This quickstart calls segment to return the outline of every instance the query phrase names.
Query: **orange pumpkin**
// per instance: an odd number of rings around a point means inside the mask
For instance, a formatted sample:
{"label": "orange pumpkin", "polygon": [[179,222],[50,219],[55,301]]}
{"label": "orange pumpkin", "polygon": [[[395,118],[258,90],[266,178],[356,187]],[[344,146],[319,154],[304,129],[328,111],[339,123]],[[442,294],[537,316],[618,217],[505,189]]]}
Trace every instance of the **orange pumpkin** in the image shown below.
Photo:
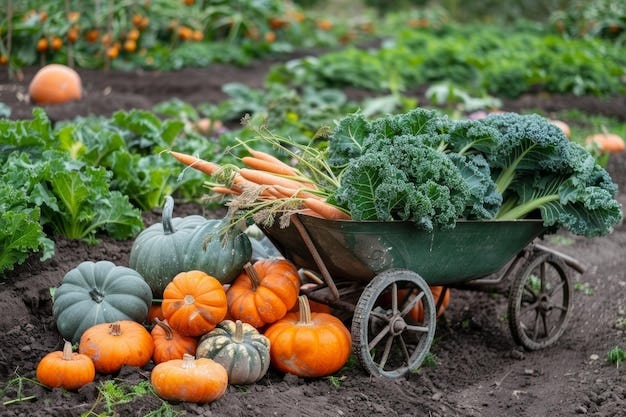
{"label": "orange pumpkin", "polygon": [[300,279],[297,269],[291,262],[283,259],[262,259],[255,262],[254,265],[248,264],[244,267],[244,272],[238,276],[227,291],[227,297],[230,315],[235,320],[240,320],[250,324],[256,328],[275,322],[285,316],[289,310],[294,307],[299,293]]}
{"label": "orange pumpkin", "polygon": [[147,324],[153,323],[155,319],[165,320],[164,319],[164,317],[161,305],[160,303],[155,303],[153,302],[149,308],[149,309],[146,321]]}
{"label": "orange pumpkin", "polygon": [[150,360],[154,350],[154,344],[151,336],[144,326],[132,320],[122,320],[112,323],[101,323],[88,328],[80,338],[79,347],[79,352],[90,357],[93,362],[98,373],[109,374],[116,373],[124,366],[144,367]]}
{"label": "orange pumpkin", "polygon": [[[409,313],[410,316],[414,321],[419,323],[423,321],[424,317],[423,305],[420,300],[413,308]],[[437,312],[437,317],[441,316],[447,307],[450,301],[450,289],[445,289],[445,294],[438,311]],[[435,306],[437,306],[444,290],[445,286],[429,286],[435,301]]]}
{"label": "orange pumpkin", "polygon": [[214,329],[216,325],[224,319],[228,311],[226,293],[221,282],[216,278],[198,270],[178,273],[165,288],[163,293],[162,308],[163,314],[170,326],[184,336],[200,336]]}
{"label": "orange pumpkin", "polygon": [[61,387],[70,390],[75,390],[93,381],[95,377],[95,367],[93,362],[89,356],[72,351],[72,343],[66,340],[62,351],[50,352],[41,359],[37,366],[36,372],[37,378],[41,383],[49,387]]}
{"label": "orange pumpkin", "polygon": [[589,136],[585,139],[585,143],[589,145],[596,145],[601,152],[614,153],[619,153],[624,151],[626,147],[625,143],[622,137],[618,135],[606,132],[602,133],[597,133]]}
{"label": "orange pumpkin", "polygon": [[[409,312],[409,316],[414,322],[421,323],[423,320],[423,305],[420,300]],[[441,316],[447,307],[450,301],[450,290],[446,288],[444,297],[437,313],[437,317]],[[435,302],[435,307],[439,302],[439,298],[441,297],[445,287],[443,286],[429,286]],[[398,298],[401,300],[405,298],[408,291],[403,289],[398,291]],[[383,303],[386,307],[390,302],[390,294],[384,294]],[[410,299],[414,298],[414,295],[409,295]]]}
{"label": "orange pumpkin", "polygon": [[173,359],[181,359],[185,353],[190,354],[195,354],[198,341],[195,337],[183,336],[169,326],[166,320],[160,320],[157,318],[154,326],[151,332],[154,344],[153,361],[158,364]]}
{"label": "orange pumpkin", "polygon": [[226,391],[228,384],[228,377],[226,369],[218,363],[209,358],[195,358],[191,355],[185,354],[182,359],[176,359],[160,363],[154,367],[151,373],[151,380],[155,393],[163,399],[171,401],[183,401],[199,403],[208,403],[220,398]]}
{"label": "orange pumpkin", "polygon": [[303,377],[318,377],[330,375],[340,370],[351,355],[351,336],[350,332],[340,319],[332,315],[324,313],[311,313],[306,295],[302,295],[298,297],[299,307],[299,314],[289,313],[282,319],[270,325],[264,334],[270,341],[270,359],[273,366],[280,371]]}
{"label": "orange pumpkin", "polygon": [[29,85],[29,92],[30,98],[34,103],[41,104],[57,104],[80,99],[82,95],[82,87],[81,78],[75,70],[64,65],[58,64],[50,64],[40,69],[34,76]]}

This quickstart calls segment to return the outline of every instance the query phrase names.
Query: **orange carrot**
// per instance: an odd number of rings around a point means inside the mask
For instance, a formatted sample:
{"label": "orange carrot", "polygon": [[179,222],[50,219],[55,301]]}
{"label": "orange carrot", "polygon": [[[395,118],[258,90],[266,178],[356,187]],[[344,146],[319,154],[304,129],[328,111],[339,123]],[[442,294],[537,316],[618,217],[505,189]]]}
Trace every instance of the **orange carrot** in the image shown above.
{"label": "orange carrot", "polygon": [[321,197],[306,191],[299,189],[294,189],[276,184],[272,186],[275,189],[277,193],[281,194],[281,198],[290,198],[294,197],[301,198],[312,198],[321,199]]}
{"label": "orange carrot", "polygon": [[265,160],[250,156],[242,157],[242,161],[248,168],[260,170],[276,174],[291,176],[297,176],[297,172],[291,167],[281,162],[277,163]]}
{"label": "orange carrot", "polygon": [[212,191],[220,194],[229,195],[234,195],[241,194],[231,188],[229,188],[221,186],[215,186],[210,188]]}
{"label": "orange carrot", "polygon": [[169,151],[170,154],[180,162],[186,165],[202,172],[208,175],[211,175],[217,171],[221,167],[219,165],[190,155],[172,151]]}
{"label": "orange carrot", "polygon": [[256,158],[259,159],[269,162],[271,162],[277,165],[284,165],[287,167],[291,168],[290,166],[286,164],[282,161],[274,156],[268,153],[261,151],[252,149],[248,149],[251,155]]}
{"label": "orange carrot", "polygon": [[302,187],[303,184],[297,181],[288,179],[271,173],[254,169],[244,168],[239,170],[239,174],[244,178],[248,180],[256,183],[260,185],[266,185],[270,186],[279,185],[296,190]]}
{"label": "orange carrot", "polygon": [[346,213],[337,207],[330,204],[323,200],[314,198],[305,198],[303,201],[306,207],[312,210],[317,213],[324,218],[328,219],[343,220],[349,220],[351,217]]}

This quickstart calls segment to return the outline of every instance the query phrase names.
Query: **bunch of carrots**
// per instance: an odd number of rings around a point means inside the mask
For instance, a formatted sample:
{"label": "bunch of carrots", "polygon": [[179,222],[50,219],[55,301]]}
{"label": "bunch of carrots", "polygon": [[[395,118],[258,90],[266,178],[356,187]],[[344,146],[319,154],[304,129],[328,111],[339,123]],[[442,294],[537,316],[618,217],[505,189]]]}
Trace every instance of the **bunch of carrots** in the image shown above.
{"label": "bunch of carrots", "polygon": [[[297,212],[323,218],[338,220],[350,220],[350,215],[338,207],[333,205],[326,201],[326,196],[311,179],[304,176],[300,171],[272,155],[265,152],[248,148],[250,155],[240,158],[245,168],[237,168],[228,184],[218,184],[211,187],[213,192],[227,196],[235,197],[243,194],[247,191],[255,192],[260,202],[279,203],[298,201],[302,208]],[[214,178],[224,168],[218,164],[201,159],[194,156],[173,151],[168,152],[180,162],[189,167],[197,170]]]}

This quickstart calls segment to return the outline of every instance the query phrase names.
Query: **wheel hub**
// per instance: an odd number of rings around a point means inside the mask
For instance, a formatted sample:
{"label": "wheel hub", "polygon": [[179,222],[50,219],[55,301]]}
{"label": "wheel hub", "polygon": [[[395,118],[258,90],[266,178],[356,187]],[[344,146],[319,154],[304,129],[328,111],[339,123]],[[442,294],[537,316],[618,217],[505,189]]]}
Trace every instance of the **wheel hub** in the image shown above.
{"label": "wheel hub", "polygon": [[398,315],[392,318],[389,324],[390,331],[393,336],[400,334],[405,330],[407,326],[406,323],[402,317]]}

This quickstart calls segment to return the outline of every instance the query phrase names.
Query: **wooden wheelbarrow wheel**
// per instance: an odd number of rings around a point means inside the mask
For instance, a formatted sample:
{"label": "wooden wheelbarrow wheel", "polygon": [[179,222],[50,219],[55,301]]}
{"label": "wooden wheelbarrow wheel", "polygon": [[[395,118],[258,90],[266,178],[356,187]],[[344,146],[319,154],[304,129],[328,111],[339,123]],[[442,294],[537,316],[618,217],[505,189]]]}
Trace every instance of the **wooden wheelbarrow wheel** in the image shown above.
{"label": "wooden wheelbarrow wheel", "polygon": [[566,271],[566,267],[562,260],[555,255],[538,250],[534,252],[528,262],[517,274],[512,284],[510,291],[508,311],[510,330],[515,341],[527,350],[537,350],[545,348],[555,343],[561,336],[565,330],[571,316],[573,289]]}
{"label": "wooden wheelbarrow wheel", "polygon": [[[394,269],[380,273],[369,282],[362,293],[355,307],[351,331],[353,343],[353,351],[361,364],[371,375],[390,378],[398,378],[418,369],[428,353],[434,337],[436,324],[436,305],[428,284],[416,273],[408,270]],[[414,322],[410,317],[409,312],[418,302],[422,303],[424,313],[421,322]]]}

